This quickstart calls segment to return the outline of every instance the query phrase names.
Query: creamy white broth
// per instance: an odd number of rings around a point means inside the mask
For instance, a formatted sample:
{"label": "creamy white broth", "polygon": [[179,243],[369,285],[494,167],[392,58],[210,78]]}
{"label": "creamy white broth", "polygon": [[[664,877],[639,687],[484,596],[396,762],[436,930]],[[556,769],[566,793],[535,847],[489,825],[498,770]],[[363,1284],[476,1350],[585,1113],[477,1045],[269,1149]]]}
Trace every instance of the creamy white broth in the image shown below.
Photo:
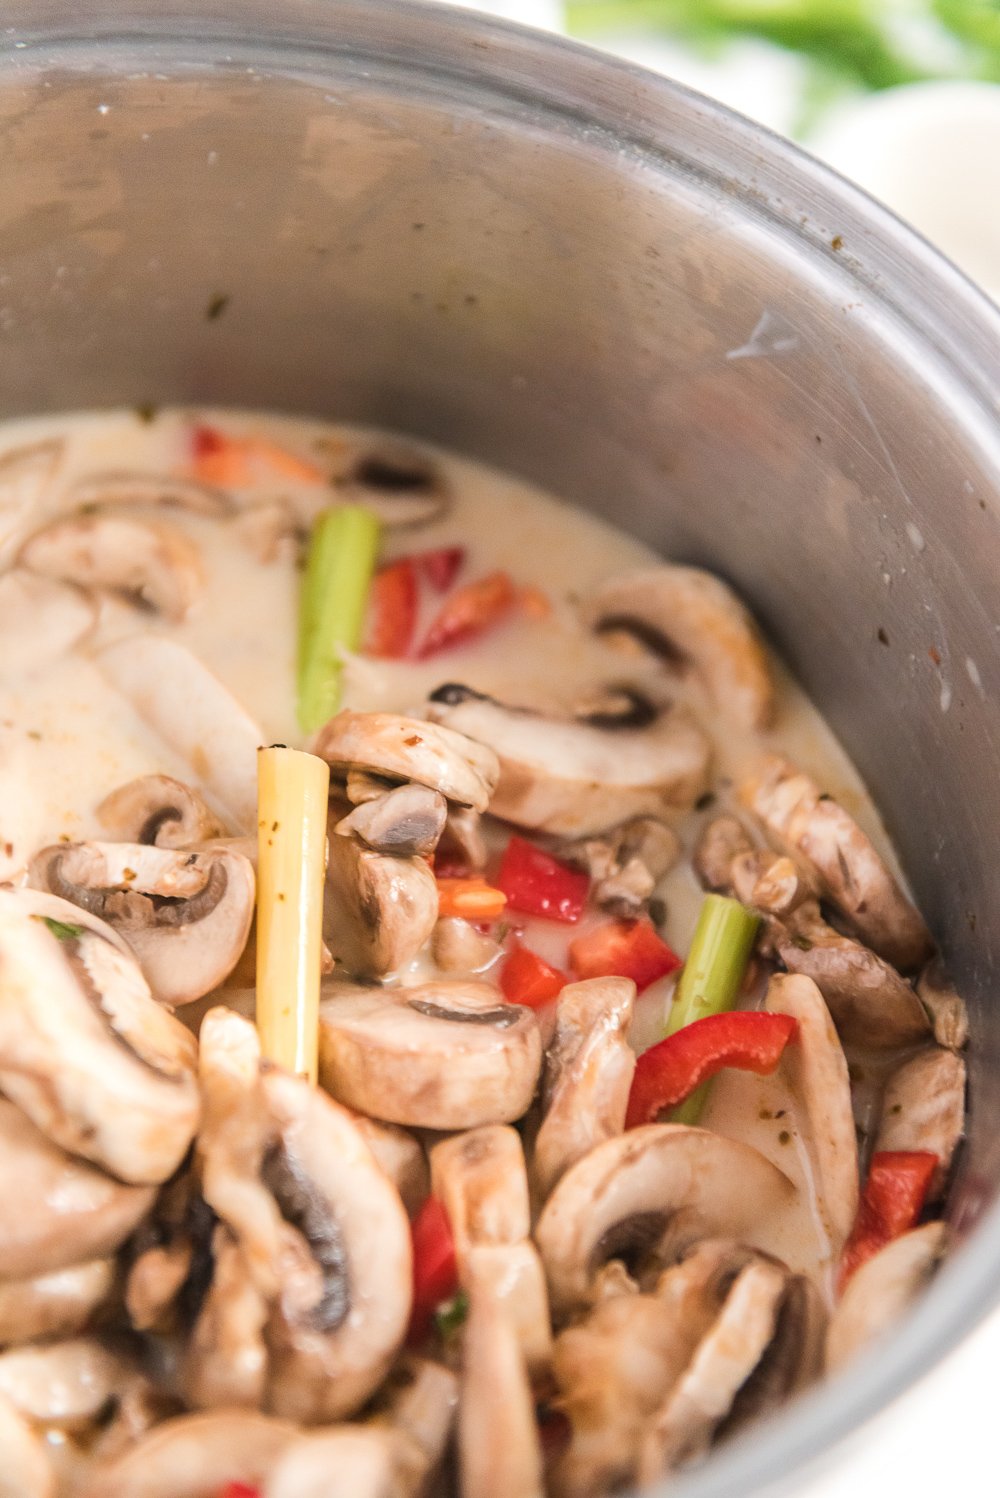
{"label": "creamy white broth", "polygon": [[[0,678],[0,876],[18,883],[28,858],[44,844],[102,835],[95,808],[110,791],[136,776],[160,771],[197,784],[191,765],[148,727],[99,669],[100,652],[107,644],[146,632],[167,634],[206,665],[259,726],[261,743],[303,744],[295,714],[296,613],[301,574],[293,546],[283,546],[266,562],[259,561],[248,529],[238,520],[208,518],[176,507],[121,506],[122,511],[156,517],[186,532],[201,551],[205,580],[186,618],[175,625],[115,598],[104,599],[95,631],[67,656],[23,673],[13,669]],[[597,683],[630,678],[662,681],[662,666],[640,651],[629,654],[581,626],[575,602],[604,578],[656,559],[651,551],[611,526],[512,477],[446,453],[436,452],[455,493],[451,511],[431,525],[385,532],[383,559],[442,545],[462,545],[468,554],[460,581],[501,568],[547,595],[553,611],[545,619],[516,614],[483,638],[424,661],[347,660],[344,673],[345,706],[412,713],[440,683],[454,680],[521,706],[567,711]],[[323,461],[373,440],[376,434],[304,420],[226,412],[161,411],[151,422],[128,410],[10,423],[0,433],[0,469],[6,452],[53,438],[65,444],[57,469],[26,509],[23,488],[13,497],[0,485],[0,550],[9,558],[40,521],[70,506],[72,483],[90,472],[128,470],[156,475],[185,472],[196,418],[235,435],[263,435],[304,458]],[[702,822],[724,806],[728,784],[739,779],[766,750],[777,748],[808,771],[856,816],[891,863],[892,855],[878,817],[854,769],[819,714],[777,662],[778,710],[773,730],[761,735],[723,725],[694,677],[674,686],[714,740],[717,799],[711,809],[673,818],[688,856]],[[703,1125],[757,1147],[802,1189],[780,1233],[789,1267],[807,1272],[829,1298],[832,1266],[829,1240],[817,1206],[807,1149],[791,1095],[780,1073],[767,1079],[731,1071],[716,1080]],[[663,934],[679,954],[689,945],[702,894],[685,855],[658,892],[667,907]],[[631,1038],[639,1051],[660,1037],[674,982],[670,978],[650,988],[638,1003]],[[530,946],[556,964],[566,965],[567,927],[520,919]],[[276,483],[239,496],[243,509],[284,492]],[[418,639],[441,600],[428,590],[423,599]],[[426,961],[418,960],[398,981],[412,984],[426,974]],[[605,918],[589,912],[580,930]]]}

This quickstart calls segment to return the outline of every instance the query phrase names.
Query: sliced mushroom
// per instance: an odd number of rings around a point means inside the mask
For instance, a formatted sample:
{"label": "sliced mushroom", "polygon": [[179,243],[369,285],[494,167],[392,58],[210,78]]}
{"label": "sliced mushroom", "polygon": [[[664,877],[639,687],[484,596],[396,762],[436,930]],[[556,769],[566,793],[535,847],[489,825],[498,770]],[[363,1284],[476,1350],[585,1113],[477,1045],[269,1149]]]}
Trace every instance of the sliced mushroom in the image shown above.
{"label": "sliced mushroom", "polygon": [[226,491],[190,478],[136,471],[111,470],[103,472],[89,472],[74,482],[68,493],[68,507],[78,511],[113,505],[152,506],[184,510],[218,519],[229,517],[235,510],[234,500]]}
{"label": "sliced mushroom", "polygon": [[562,1319],[590,1303],[594,1275],[609,1259],[618,1258],[639,1269],[650,1257],[662,1265],[697,1239],[708,1236],[732,1237],[789,1261],[794,1253],[788,1216],[798,1194],[786,1176],[753,1148],[697,1128],[653,1123],[597,1145],[564,1175],[545,1204],[534,1233],[545,1266],[554,1314]]}
{"label": "sliced mushroom", "polygon": [[437,920],[432,939],[432,955],[438,968],[445,973],[479,974],[494,964],[501,955],[502,947],[497,941],[460,917],[448,917]]}
{"label": "sliced mushroom", "polygon": [[963,1060],[950,1050],[934,1047],[905,1062],[892,1073],[885,1090],[879,1128],[874,1145],[874,1151],[927,1151],[936,1155],[939,1162],[930,1186],[929,1201],[939,1198],[944,1188],[956,1148],[964,1133],[966,1072]]}
{"label": "sliced mushroom", "polygon": [[633,710],[588,720],[545,716],[531,710],[507,706],[464,686],[449,683],[432,693],[427,711],[432,720],[464,734],[495,751],[500,763],[500,777],[490,805],[491,813],[519,825],[568,837],[585,837],[639,816],[656,816],[669,807],[689,808],[706,787],[711,747],[703,732],[678,708],[657,707],[633,694]]}
{"label": "sliced mushroom", "polygon": [[[245,1407],[258,1408],[264,1403],[268,1370],[268,1352],[264,1336],[268,1318],[268,1302],[250,1275],[242,1247],[223,1226],[218,1226],[211,1235],[209,1252],[210,1276],[197,1309],[197,1316],[184,1349],[178,1384],[186,1405],[196,1408]],[[192,1261],[186,1281],[196,1299],[198,1266]]]}
{"label": "sliced mushroom", "polygon": [[429,1164],[423,1147],[417,1138],[403,1128],[379,1122],[359,1113],[354,1116],[354,1122],[380,1167],[395,1186],[410,1217],[415,1216],[429,1194]]}
{"label": "sliced mushroom", "polygon": [[423,858],[397,858],[373,851],[352,837],[334,837],[329,840],[323,937],[334,957],[352,974],[359,977],[382,977],[407,965],[430,938],[437,919],[439,898],[434,875]]}
{"label": "sliced mushroom", "polygon": [[492,750],[462,733],[417,719],[386,713],[367,713],[343,710],[318,731],[313,751],[329,762],[335,778],[346,778],[353,770],[373,774],[389,782],[411,781],[439,792],[448,801],[482,812],[487,808],[499,774],[498,765]]}
{"label": "sliced mushroom", "polygon": [[543,1097],[544,1117],[536,1139],[533,1155],[533,1176],[541,1200],[547,1197],[561,1176],[598,1143],[622,1133],[636,1058],[627,1040],[636,990],[631,979],[601,978],[568,985],[558,995],[555,1031],[546,1056]]}
{"label": "sliced mushroom", "polygon": [[456,850],[459,858],[471,871],[480,871],[485,868],[488,858],[488,852],[482,829],[482,819],[479,813],[471,809],[451,806],[449,810],[445,835],[447,845]]}
{"label": "sliced mushroom", "polygon": [[930,1222],[898,1237],[858,1268],[849,1281],[830,1322],[826,1345],[826,1365],[828,1371],[840,1370],[871,1342],[892,1328],[930,1279],[947,1246],[947,1228],[943,1222]]}
{"label": "sliced mushroom", "polygon": [[[113,1253],[133,1231],[152,1205],[154,1192],[147,1187],[125,1186],[88,1164],[75,1160],[49,1141],[14,1104],[0,1098],[0,1196],[5,1202],[22,1204],[21,1210],[0,1213],[0,1273],[6,1281],[26,1282],[24,1304],[6,1305],[3,1323],[15,1341],[20,1317],[42,1316],[37,1296],[49,1297],[44,1280],[31,1277],[44,1276],[51,1282],[66,1270],[72,1285],[93,1260]],[[17,1293],[4,1287],[3,1302]]]}
{"label": "sliced mushroom", "polygon": [[427,1359],[409,1358],[397,1367],[379,1397],[379,1408],[373,1423],[388,1427],[395,1436],[397,1469],[405,1498],[423,1498],[428,1491],[428,1482],[444,1457],[454,1423],[458,1402],[459,1381],[451,1370]]}
{"label": "sliced mushroom", "polygon": [[0,1498],[55,1498],[56,1488],[55,1473],[41,1438],[24,1418],[6,1399],[0,1397]]}
{"label": "sliced mushroom", "polygon": [[35,573],[88,588],[112,591],[175,622],[183,620],[203,584],[203,573],[198,548],[184,533],[169,525],[113,513],[58,517],[28,538],[20,550],[19,563]]}
{"label": "sliced mushroom", "polygon": [[932,952],[932,942],[924,922],[862,829],[837,801],[822,793],[816,782],[784,760],[774,756],[739,788],[741,800],[762,822],[768,834],[779,847],[806,860],[820,875],[824,894],[868,946],[902,972],[918,967]]}
{"label": "sliced mushroom", "polygon": [[[77,923],[76,906],[54,900],[58,918],[33,915],[32,893],[0,892],[0,1087],[55,1143],[102,1166],[124,1182],[154,1185],[170,1176],[186,1153],[198,1122],[199,1103],[194,1071],[196,1046],[192,1035],[153,1000],[136,961],[90,924]],[[79,1257],[93,1257],[93,1248],[83,1250]]]}
{"label": "sliced mushroom", "polygon": [[610,830],[599,838],[592,838],[564,845],[559,851],[562,857],[587,870],[593,882],[593,898],[596,904],[623,918],[635,918],[645,910],[657,884],[679,859],[681,848],[680,841],[673,829],[654,817],[641,817]]}
{"label": "sliced mushroom", "polygon": [[80,1498],[180,1498],[216,1498],[225,1485],[233,1481],[263,1487],[282,1453],[301,1436],[293,1424],[248,1411],[222,1410],[183,1416],[163,1422],[119,1456],[96,1464]]}
{"label": "sliced mushroom", "polygon": [[529,1241],[530,1207],[525,1159],[519,1135],[513,1128],[496,1125],[471,1130],[435,1145],[430,1154],[432,1192],[445,1208],[454,1240],[459,1282],[469,1291],[474,1261],[480,1294],[491,1294],[514,1328],[530,1374],[547,1366],[551,1353],[548,1306],[544,1272],[534,1244]]}
{"label": "sliced mushroom", "polygon": [[85,1330],[108,1299],[115,1279],[114,1262],[109,1258],[98,1258],[27,1278],[0,1280],[0,1345],[29,1342],[40,1338],[73,1336]]}
{"label": "sliced mushroom", "polygon": [[404,1498],[398,1477],[394,1444],[390,1432],[376,1428],[345,1425],[302,1438],[289,1445],[279,1457],[264,1487],[263,1498]]}
{"label": "sliced mushroom", "polygon": [[444,829],[447,813],[447,803],[441,794],[422,785],[410,784],[397,787],[379,798],[365,801],[335,825],[335,832],[342,836],[355,836],[369,848],[376,852],[402,857],[428,854],[434,851]]}
{"label": "sliced mushroom", "polygon": [[541,1063],[541,1041],[537,1018],[532,1010],[504,1003],[496,987],[471,980],[440,980],[408,988],[373,990],[337,984],[326,984],[320,1008],[320,1077],[323,1086],[342,1103],[372,1116],[403,1125],[449,1130],[515,1121],[526,1112],[535,1091]]}
{"label": "sliced mushroom", "polygon": [[47,505],[47,491],[64,455],[66,442],[61,436],[9,448],[0,455],[0,559],[5,565],[30,524],[37,523],[37,517]]}
{"label": "sliced mushroom", "polygon": [[939,1045],[957,1051],[964,1047],[968,1038],[968,1016],[965,1004],[947,977],[939,960],[934,958],[922,971],[917,983],[917,993],[929,1017],[933,1030],[934,1039]]}
{"label": "sliced mushroom", "polygon": [[150,774],[135,779],[111,792],[97,807],[97,817],[110,834],[122,841],[172,849],[189,848],[196,844],[225,836],[226,829],[197,792],[185,783],[163,774]]}
{"label": "sliced mushroom", "polygon": [[625,632],[666,660],[674,672],[689,665],[699,674],[718,709],[742,727],[757,729],[768,727],[774,715],[775,692],[767,654],[750,613],[728,586],[713,574],[691,567],[661,564],[615,576],[600,586],[584,606],[584,618],[599,633]]}
{"label": "sliced mushroom", "polygon": [[99,916],[123,937],[137,957],[156,1000],[170,1007],[192,1002],[220,985],[236,966],[246,946],[253,918],[256,886],[253,865],[239,853],[220,847],[203,852],[190,852],[138,843],[88,843],[56,844],[39,852],[29,866],[29,882]]}
{"label": "sliced mushroom", "polygon": [[346,501],[361,504],[375,512],[383,524],[392,528],[427,524],[442,517],[451,505],[451,488],[443,469],[430,455],[413,445],[383,440],[380,445],[356,456],[348,468],[335,479],[337,490]]}
{"label": "sliced mushroom", "polygon": [[94,1338],[78,1338],[44,1345],[10,1349],[0,1354],[0,1395],[33,1423],[71,1429],[88,1425],[107,1407],[123,1379],[126,1367],[122,1360]]}
{"label": "sliced mushroom", "polygon": [[490,1288],[481,1284],[477,1259],[487,1250],[472,1248],[468,1267],[469,1309],[462,1340],[462,1376],[458,1433],[459,1471],[463,1498],[544,1498],[541,1451],[527,1371],[514,1326]]}
{"label": "sliced mushroom", "polygon": [[132,705],[158,736],[190,766],[195,778],[214,805],[222,809],[240,833],[256,830],[257,750],[264,740],[259,728],[219,680],[184,646],[162,636],[146,634],[122,640],[102,649],[95,659],[104,676]]}
{"label": "sliced mushroom", "polygon": [[816,984],[803,976],[779,975],[771,979],[764,1004],[769,1011],[793,1017],[798,1029],[781,1062],[790,1082],[802,1133],[812,1161],[818,1207],[830,1240],[832,1253],[838,1256],[854,1224],[858,1206],[858,1153],[847,1063],[829,1011]]}
{"label": "sliced mushroom", "polygon": [[90,634],[96,622],[97,610],[93,600],[80,588],[15,567],[0,578],[0,674],[31,674],[63,656]]}

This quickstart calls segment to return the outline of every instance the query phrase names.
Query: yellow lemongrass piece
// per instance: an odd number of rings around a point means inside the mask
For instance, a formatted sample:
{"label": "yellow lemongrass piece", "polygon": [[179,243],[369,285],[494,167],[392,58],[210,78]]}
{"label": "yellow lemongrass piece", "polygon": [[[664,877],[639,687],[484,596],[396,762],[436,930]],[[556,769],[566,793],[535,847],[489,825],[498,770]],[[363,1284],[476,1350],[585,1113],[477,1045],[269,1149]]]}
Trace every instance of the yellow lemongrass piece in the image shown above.
{"label": "yellow lemongrass piece", "polygon": [[263,1056],[315,1082],[317,1075],[318,1022],[329,779],[329,765],[314,755],[284,747],[261,748],[258,755],[257,979],[256,1014]]}

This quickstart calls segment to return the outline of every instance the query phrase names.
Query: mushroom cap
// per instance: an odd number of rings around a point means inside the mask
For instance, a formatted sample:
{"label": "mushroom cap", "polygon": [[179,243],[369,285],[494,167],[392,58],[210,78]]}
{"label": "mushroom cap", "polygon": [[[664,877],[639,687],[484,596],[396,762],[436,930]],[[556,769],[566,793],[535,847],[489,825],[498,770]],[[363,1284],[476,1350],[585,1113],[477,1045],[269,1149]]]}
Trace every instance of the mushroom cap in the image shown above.
{"label": "mushroom cap", "polygon": [[944,1223],[935,1220],[898,1237],[859,1267],[851,1277],[830,1322],[826,1344],[826,1365],[828,1371],[838,1370],[854,1358],[868,1344],[892,1328],[930,1278],[947,1247],[947,1229]]}
{"label": "mushroom cap", "polygon": [[235,504],[231,496],[224,490],[191,478],[123,470],[108,470],[99,472],[88,472],[73,483],[68,494],[69,507],[77,511],[116,505],[153,506],[184,510],[218,519],[226,518],[234,513]]}
{"label": "mushroom cap", "polygon": [[0,1345],[18,1344],[52,1336],[68,1337],[85,1330],[110,1294],[115,1280],[115,1264],[112,1258],[96,1258],[30,1277],[0,1280]]}
{"label": "mushroom cap", "polygon": [[460,732],[426,721],[383,712],[367,713],[344,709],[318,731],[312,751],[328,761],[335,776],[345,777],[351,770],[361,770],[395,781],[411,781],[437,791],[448,800],[481,812],[486,810],[500,771],[493,750]]}
{"label": "mushroom cap", "polygon": [[528,709],[510,707],[458,684],[447,684],[433,692],[426,711],[429,717],[490,747],[499,759],[499,780],[490,804],[491,813],[518,825],[568,837],[584,837],[642,815],[656,816],[671,807],[689,808],[706,787],[711,747],[705,735],[680,708],[652,708],[642,714],[642,726],[630,726],[630,715],[598,722],[575,718],[550,717]]}
{"label": "mushroom cap", "polygon": [[0,1498],[55,1498],[55,1474],[41,1438],[22,1415],[5,1398],[0,1398]]}
{"label": "mushroom cap", "polygon": [[450,484],[443,468],[432,455],[416,445],[382,437],[377,444],[355,455],[335,480],[338,493],[345,501],[361,504],[373,511],[385,527],[396,528],[426,524],[442,517],[450,507],[452,497]]}
{"label": "mushroom cap", "polygon": [[96,814],[102,825],[118,839],[129,843],[149,844],[165,848],[183,848],[225,835],[225,827],[193,788],[166,774],[149,774],[135,779],[115,789],[98,805]]}
{"label": "mushroom cap", "polygon": [[324,1088],[346,1105],[389,1122],[438,1129],[461,1129],[516,1120],[527,1111],[535,1091],[541,1063],[541,1038],[536,1015],[528,1008],[507,1004],[494,986],[471,980],[439,980],[410,988],[368,989],[325,983],[320,1008],[320,1078]]}
{"label": "mushroom cap", "polygon": [[433,873],[422,858],[393,856],[375,852],[353,837],[334,836],[329,838],[323,935],[333,955],[349,972],[360,977],[381,977],[408,964],[430,938],[438,917],[439,897]]}
{"label": "mushroom cap", "polygon": [[19,564],[36,573],[85,587],[110,590],[122,594],[176,622],[184,618],[204,581],[200,557],[196,544],[175,527],[122,514],[100,514],[60,516],[29,537],[19,551]]}
{"label": "mushroom cap", "polygon": [[677,1252],[701,1237],[728,1236],[785,1259],[795,1256],[789,1214],[799,1195],[790,1180],[754,1148],[701,1129],[671,1124],[650,1124],[598,1144],[563,1175],[545,1205],[534,1232],[546,1271],[554,1313],[561,1318],[589,1304],[594,1276],[607,1259],[625,1256],[638,1238],[647,1245],[653,1235]]}
{"label": "mushroom cap", "polygon": [[334,830],[340,836],[355,836],[373,851],[400,857],[429,854],[434,851],[444,829],[447,816],[447,802],[440,793],[422,785],[411,783],[398,786],[380,796],[361,802],[345,817],[337,823]]}
{"label": "mushroom cap", "polygon": [[97,610],[93,600],[81,588],[20,568],[15,568],[0,577],[0,674],[30,673],[60,658],[89,635],[97,620]]}
{"label": "mushroom cap", "polygon": [[711,573],[692,567],[662,564],[616,575],[600,586],[583,605],[584,620],[599,632],[627,631],[675,665],[692,664],[721,713],[746,729],[767,728],[774,716],[774,685],[766,651],[750,612],[725,583]]}
{"label": "mushroom cap", "polygon": [[162,1422],[119,1456],[96,1464],[80,1498],[178,1498],[216,1498],[227,1482],[236,1481],[263,1486],[281,1454],[300,1437],[295,1425],[250,1411],[222,1410],[182,1416]]}

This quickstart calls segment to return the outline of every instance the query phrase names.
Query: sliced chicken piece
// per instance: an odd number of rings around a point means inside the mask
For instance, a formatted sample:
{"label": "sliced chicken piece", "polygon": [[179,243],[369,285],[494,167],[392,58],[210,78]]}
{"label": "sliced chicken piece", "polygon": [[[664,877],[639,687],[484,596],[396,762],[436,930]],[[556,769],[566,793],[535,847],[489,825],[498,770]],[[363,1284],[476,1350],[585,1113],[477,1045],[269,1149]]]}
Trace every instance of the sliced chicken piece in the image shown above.
{"label": "sliced chicken piece", "polygon": [[919,1053],[892,1072],[884,1094],[880,1123],[874,1146],[875,1151],[928,1151],[937,1155],[939,1163],[931,1182],[928,1201],[939,1199],[945,1187],[954,1153],[964,1133],[966,1072],[963,1060],[950,1050],[935,1047]]}
{"label": "sliced chicken piece", "polygon": [[869,1343],[884,1335],[895,1325],[930,1279],[947,1246],[947,1228],[943,1222],[930,1222],[895,1239],[866,1262],[853,1274],[831,1319],[826,1342],[826,1363],[828,1371],[838,1370],[855,1358]]}

